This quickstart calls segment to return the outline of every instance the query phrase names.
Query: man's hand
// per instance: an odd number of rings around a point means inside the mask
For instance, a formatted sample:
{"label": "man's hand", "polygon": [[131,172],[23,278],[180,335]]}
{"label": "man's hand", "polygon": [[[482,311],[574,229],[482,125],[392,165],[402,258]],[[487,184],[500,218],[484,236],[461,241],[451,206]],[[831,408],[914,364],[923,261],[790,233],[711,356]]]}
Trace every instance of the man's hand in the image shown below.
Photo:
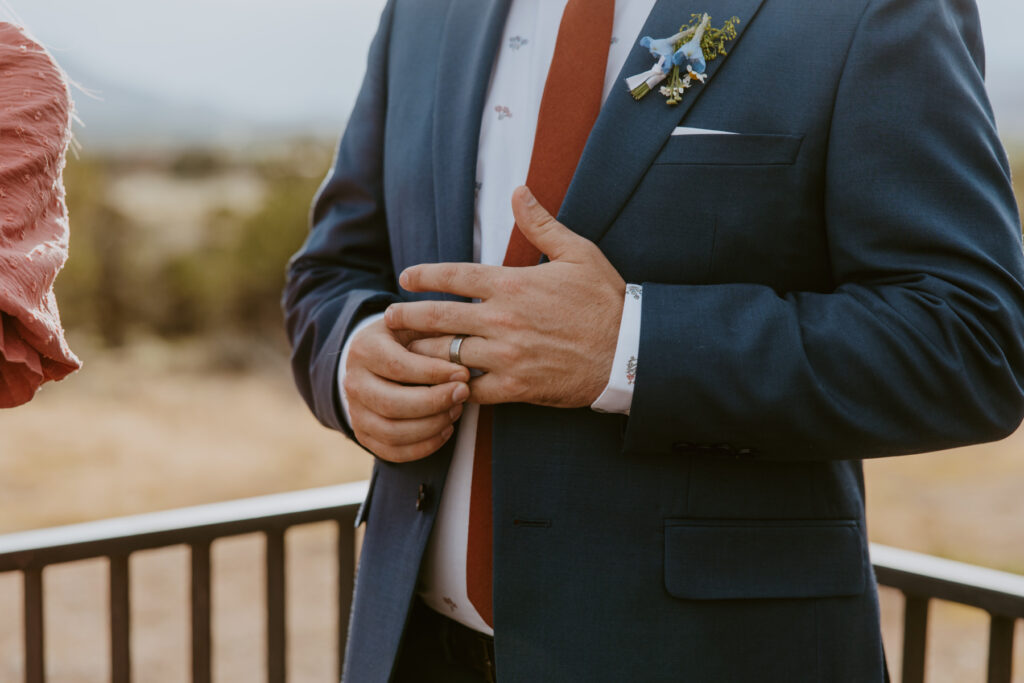
{"label": "man's hand", "polygon": [[353,338],[347,361],[344,388],[349,405],[351,425],[359,442],[381,458],[395,462],[405,462],[423,458],[437,451],[452,435],[454,422],[461,416],[463,405],[471,393],[468,387],[469,372],[466,368],[449,362],[411,352],[406,347],[417,336],[413,333],[392,331],[380,320],[368,326]]}
{"label": "man's hand", "polygon": [[616,346],[626,284],[596,245],[556,221],[536,200],[526,187],[520,187],[513,193],[512,204],[516,222],[527,238],[551,259],[548,263],[527,267],[500,267],[461,263],[425,264],[404,270],[399,281],[406,290],[418,292],[434,291],[481,299],[479,304],[434,301],[396,304],[389,307],[385,317],[389,329],[420,333],[409,345],[410,350],[438,359],[447,359],[452,334],[468,334],[459,352],[464,363],[487,373],[470,381],[473,401],[485,404],[521,402],[560,407],[590,406],[607,384]]}

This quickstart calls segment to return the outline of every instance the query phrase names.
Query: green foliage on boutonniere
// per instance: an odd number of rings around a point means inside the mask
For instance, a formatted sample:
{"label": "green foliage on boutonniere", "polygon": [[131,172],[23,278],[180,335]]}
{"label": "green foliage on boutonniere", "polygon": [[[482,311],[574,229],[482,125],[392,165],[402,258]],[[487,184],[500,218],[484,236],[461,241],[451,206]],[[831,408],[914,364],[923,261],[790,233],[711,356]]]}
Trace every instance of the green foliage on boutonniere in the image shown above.
{"label": "green foliage on boutonniere", "polygon": [[[728,53],[725,48],[725,43],[736,38],[737,34],[736,26],[741,22],[738,17],[734,16],[724,22],[721,28],[708,27],[705,31],[701,41],[701,45],[706,61],[715,60],[719,55],[727,55]],[[679,29],[682,31],[692,26],[695,29],[702,19],[702,15],[692,14],[691,23]]]}

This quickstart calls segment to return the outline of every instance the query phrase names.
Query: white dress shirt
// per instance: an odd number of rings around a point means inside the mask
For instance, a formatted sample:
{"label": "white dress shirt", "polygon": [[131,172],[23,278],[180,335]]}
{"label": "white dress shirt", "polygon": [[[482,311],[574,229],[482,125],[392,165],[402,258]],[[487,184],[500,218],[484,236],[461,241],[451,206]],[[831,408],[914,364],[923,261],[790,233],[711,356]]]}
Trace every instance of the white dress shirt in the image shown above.
{"label": "white dress shirt", "polygon": [[[540,104],[566,0],[512,0],[485,104],[479,141],[474,232],[474,260],[484,264],[501,266],[515,221],[509,202],[514,189],[525,183],[530,164]],[[470,496],[475,439],[479,405],[467,404],[457,433],[455,449],[431,538],[425,553],[418,592],[430,607],[480,632],[493,633],[471,604],[466,590],[466,560]],[[642,287],[628,284],[624,299],[622,320],[609,383],[591,408],[598,411],[629,414],[639,346]],[[617,0],[604,87],[605,98],[614,87],[627,88],[617,76],[630,51],[636,48],[640,31],[656,0]],[[347,421],[349,417],[343,381],[351,338],[382,315],[374,315],[359,323],[342,349],[338,373],[341,400]]]}

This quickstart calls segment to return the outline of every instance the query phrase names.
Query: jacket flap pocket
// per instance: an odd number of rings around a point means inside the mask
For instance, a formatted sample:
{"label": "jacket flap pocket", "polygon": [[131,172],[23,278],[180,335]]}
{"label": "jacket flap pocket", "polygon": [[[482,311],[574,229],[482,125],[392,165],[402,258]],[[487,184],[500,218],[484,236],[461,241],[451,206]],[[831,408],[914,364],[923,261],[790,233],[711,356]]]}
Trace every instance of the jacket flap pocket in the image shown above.
{"label": "jacket flap pocket", "polygon": [[707,134],[671,136],[655,160],[654,164],[697,165],[789,165],[795,163],[803,137],[788,135]]}
{"label": "jacket flap pocket", "polygon": [[865,588],[865,558],[858,522],[854,520],[783,520],[759,521],[737,520],[674,520],[665,521],[665,585],[671,596],[689,599],[805,598],[861,594]]}

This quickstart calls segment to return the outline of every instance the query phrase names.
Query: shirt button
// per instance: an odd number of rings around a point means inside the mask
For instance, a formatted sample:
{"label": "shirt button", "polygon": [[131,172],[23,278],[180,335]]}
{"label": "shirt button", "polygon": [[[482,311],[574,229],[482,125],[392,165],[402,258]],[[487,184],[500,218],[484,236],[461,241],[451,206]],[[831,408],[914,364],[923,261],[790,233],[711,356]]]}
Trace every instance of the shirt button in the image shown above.
{"label": "shirt button", "polygon": [[429,489],[428,485],[424,483],[419,485],[416,501],[416,510],[422,512],[425,508],[427,500],[429,496]]}

